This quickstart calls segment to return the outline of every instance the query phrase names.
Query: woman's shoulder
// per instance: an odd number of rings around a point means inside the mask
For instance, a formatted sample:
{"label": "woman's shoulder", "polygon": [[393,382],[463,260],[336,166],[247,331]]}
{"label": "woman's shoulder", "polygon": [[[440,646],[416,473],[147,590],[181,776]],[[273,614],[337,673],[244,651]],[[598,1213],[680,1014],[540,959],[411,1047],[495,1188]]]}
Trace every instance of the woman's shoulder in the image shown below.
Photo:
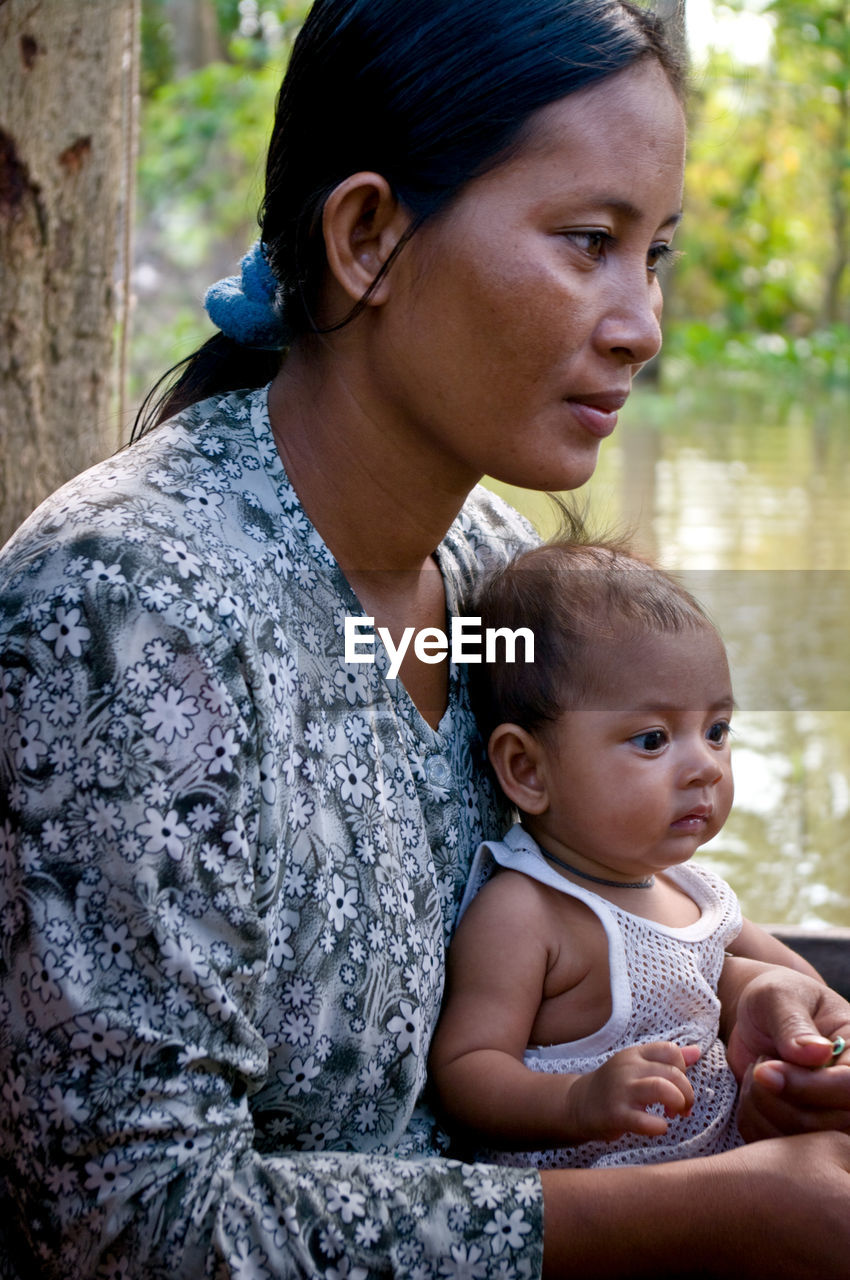
{"label": "woman's shoulder", "polygon": [[469,494],[456,522],[468,537],[477,537],[491,545],[495,543],[502,543],[509,554],[540,542],[540,536],[530,521],[499,495],[480,483]]}
{"label": "woman's shoulder", "polygon": [[[261,525],[264,511],[275,504],[273,489],[259,479],[268,468],[254,421],[256,393],[239,392],[195,404],[139,440],[73,478],[47,498],[18,529],[0,553],[0,583],[6,589],[24,573],[27,577],[49,565],[62,576],[69,560],[75,563],[81,555],[94,564],[110,554],[114,559],[158,559],[161,569],[183,575],[186,555],[209,549],[217,540],[232,541],[234,507],[247,528]],[[229,537],[221,540],[222,522],[228,517]]]}
{"label": "woman's shoulder", "polygon": [[498,495],[479,484],[473,489],[439,547],[438,556],[443,574],[456,584],[461,601],[482,572],[506,563],[514,554],[539,542],[540,538],[529,521]]}

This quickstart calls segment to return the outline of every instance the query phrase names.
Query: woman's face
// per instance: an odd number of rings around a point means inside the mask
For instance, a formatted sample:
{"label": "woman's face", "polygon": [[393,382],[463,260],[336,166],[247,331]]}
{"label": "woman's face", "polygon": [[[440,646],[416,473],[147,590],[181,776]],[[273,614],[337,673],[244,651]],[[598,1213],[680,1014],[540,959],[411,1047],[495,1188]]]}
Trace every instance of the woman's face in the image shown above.
{"label": "woman's face", "polygon": [[537,112],[521,147],[503,164],[467,185],[448,210],[424,226],[411,240],[392,269],[389,303],[378,309],[379,342],[373,367],[392,406],[394,427],[413,432],[418,448],[434,456],[430,477],[467,487],[485,474],[525,487],[563,489],[580,486],[593,473],[601,440],[611,433],[635,372],[659,350],[662,301],[657,269],[668,250],[680,217],[686,129],[681,106],[656,60],[649,59]]}

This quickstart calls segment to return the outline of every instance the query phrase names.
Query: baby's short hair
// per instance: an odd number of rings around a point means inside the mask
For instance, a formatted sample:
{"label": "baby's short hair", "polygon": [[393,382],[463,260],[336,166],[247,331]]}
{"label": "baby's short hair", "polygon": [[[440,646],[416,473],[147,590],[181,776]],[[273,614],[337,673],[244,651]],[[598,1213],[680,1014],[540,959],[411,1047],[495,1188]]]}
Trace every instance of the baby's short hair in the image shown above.
{"label": "baby's short hair", "polygon": [[514,723],[530,731],[542,730],[568,709],[591,705],[604,695],[601,658],[610,656],[612,645],[644,635],[714,627],[701,605],[678,581],[631,550],[626,543],[613,540],[589,542],[573,539],[553,541],[518,554],[507,564],[486,575],[478,584],[469,608],[472,616],[480,616],[484,633],[497,628],[529,628],[534,634],[534,662],[507,662],[505,649],[497,646],[496,660],[469,667],[473,706],[485,743],[498,723]]}

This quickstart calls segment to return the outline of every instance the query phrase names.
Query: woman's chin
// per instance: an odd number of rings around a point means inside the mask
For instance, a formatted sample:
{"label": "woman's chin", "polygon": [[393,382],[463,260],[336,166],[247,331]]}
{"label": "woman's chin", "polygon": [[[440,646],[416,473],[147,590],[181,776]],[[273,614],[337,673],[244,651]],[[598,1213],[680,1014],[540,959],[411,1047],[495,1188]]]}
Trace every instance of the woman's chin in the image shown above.
{"label": "woman's chin", "polygon": [[559,492],[576,490],[589,481],[595,472],[598,459],[598,441],[593,448],[587,450],[587,456],[577,457],[574,453],[568,458],[561,460],[556,455],[536,463],[532,460],[524,460],[515,467],[506,467],[490,473],[493,478],[515,487],[544,492]]}

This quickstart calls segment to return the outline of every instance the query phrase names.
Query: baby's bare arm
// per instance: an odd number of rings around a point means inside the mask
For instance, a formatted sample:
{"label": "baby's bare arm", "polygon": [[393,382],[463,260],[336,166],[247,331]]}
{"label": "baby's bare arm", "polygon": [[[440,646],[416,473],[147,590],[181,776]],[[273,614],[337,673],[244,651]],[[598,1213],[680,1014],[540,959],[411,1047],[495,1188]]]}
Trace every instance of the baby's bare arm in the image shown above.
{"label": "baby's bare arm", "polygon": [[560,1128],[563,1088],[523,1067],[522,1059],[543,994],[546,977],[553,961],[551,922],[541,887],[519,873],[501,872],[485,886],[471,904],[458,927],[448,956],[446,998],[431,1050],[430,1069],[444,1115],[449,1124],[485,1137],[495,1145],[535,1146],[550,1140]]}
{"label": "baby's bare arm", "polygon": [[[693,1092],[684,1072],[699,1053],[664,1043],[639,1046],[616,1055],[599,1070],[585,1076],[530,1071],[522,1061],[553,968],[557,962],[559,996],[569,993],[569,982],[584,975],[580,957],[573,965],[562,955],[565,944],[562,914],[554,910],[547,890],[521,875],[505,871],[490,882],[473,902],[458,929],[449,954],[446,1001],[431,1051],[431,1073],[446,1122],[496,1146],[530,1148],[614,1138],[627,1131],[651,1135],[666,1131],[665,1118],[647,1112],[646,1107],[661,1102],[668,1115],[683,1114],[693,1105]],[[558,1028],[561,1041],[577,1038],[566,1013]]]}
{"label": "baby's bare arm", "polygon": [[732,955],[787,967],[823,982],[821,976],[808,961],[766,930],[745,918],[740,934],[727,946],[728,952]]}

